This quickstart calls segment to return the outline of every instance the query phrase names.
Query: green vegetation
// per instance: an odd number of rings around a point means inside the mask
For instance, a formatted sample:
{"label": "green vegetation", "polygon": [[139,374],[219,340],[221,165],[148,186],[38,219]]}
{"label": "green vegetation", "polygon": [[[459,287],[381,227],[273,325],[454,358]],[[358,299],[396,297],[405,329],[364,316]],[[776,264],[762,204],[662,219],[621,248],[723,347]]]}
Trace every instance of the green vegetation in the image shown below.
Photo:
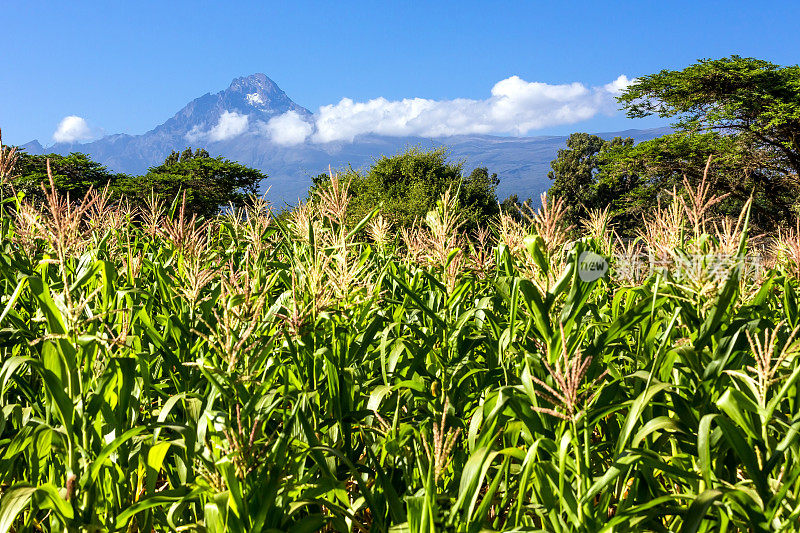
{"label": "green vegetation", "polygon": [[[10,197],[2,205],[0,264],[0,389],[3,416],[0,420],[0,530],[139,531],[589,531],[794,531],[800,514],[799,310],[800,234],[784,234],[759,273],[742,263],[748,250],[747,218],[713,225],[705,182],[686,202],[677,197],[649,216],[642,241],[624,246],[609,235],[606,214],[589,212],[582,239],[568,243],[563,202],[545,202],[530,224],[503,214],[493,235],[485,231],[465,241],[457,197],[447,192],[418,228],[406,230],[398,247],[382,215],[348,224],[351,195],[344,182],[334,178],[309,202],[277,222],[260,203],[201,223],[155,205],[135,213],[95,192],[72,204],[51,188],[41,204]],[[629,268],[643,255],[660,261],[650,272]],[[587,267],[603,265],[585,251],[613,257],[608,274]],[[8,175],[5,154],[0,159],[0,178]]]}
{"label": "green vegetation", "polygon": [[[347,218],[350,224],[355,224],[379,206],[383,217],[396,228],[409,228],[419,223],[435,206],[445,192],[451,190],[455,192],[462,210],[464,224],[468,232],[472,232],[480,226],[485,226],[500,211],[495,191],[499,181],[496,174],[490,174],[487,168],[476,168],[468,175],[462,175],[462,165],[448,162],[446,150],[442,149],[424,151],[417,148],[412,148],[391,157],[385,156],[378,159],[367,172],[362,173],[349,169],[343,173],[342,179],[349,183],[350,200],[348,208]],[[309,196],[313,199],[326,189],[330,176],[323,173],[315,179]]]}
{"label": "green vegetation", "polygon": [[17,152],[18,158],[15,165],[13,179],[4,183],[4,196],[9,196],[17,192],[23,193],[26,197],[43,200],[42,184],[48,182],[47,163],[49,161],[54,183],[59,191],[70,194],[72,198],[81,198],[86,195],[91,188],[102,189],[107,185],[111,188],[115,187],[119,181],[126,177],[112,173],[104,166],[90,159],[86,154],[78,153],[72,153],[66,156],[54,154],[44,155],[30,155],[24,152]]}
{"label": "green vegetation", "polygon": [[675,133],[637,144],[619,139],[608,143],[594,136],[576,133],[553,164],[553,194],[567,202],[569,212],[578,218],[589,210],[609,207],[622,232],[641,228],[642,216],[655,208],[660,198],[674,188],[685,191],[701,182],[708,157],[714,162],[706,173],[714,190],[726,196],[714,208],[718,215],[736,216],[753,195],[751,224],[756,231],[772,231],[779,227],[793,224],[800,207],[800,66],[783,67],[761,60],[734,56],[716,60],[703,60],[680,71],[664,71],[637,79],[618,99],[631,118],[640,118],[654,115],[677,120],[673,125]]}
{"label": "green vegetation", "polygon": [[547,177],[554,181],[548,193],[554,198],[565,200],[566,205],[565,220],[575,229],[586,218],[591,210],[613,205],[615,215],[619,215],[620,208],[619,203],[628,201],[628,194],[631,187],[623,187],[627,190],[622,191],[622,184],[615,184],[613,191],[609,191],[609,180],[598,176],[609,151],[618,148],[628,149],[633,145],[632,139],[616,138],[608,142],[597,136],[584,133],[576,133],[569,136],[565,148],[559,150],[557,157],[551,164],[551,170]]}
{"label": "green vegetation", "polygon": [[[256,193],[259,182],[267,177],[264,173],[221,157],[213,158],[203,148],[193,151],[189,148],[180,153],[173,151],[162,164],[151,168],[142,177],[113,173],[84,154],[74,153],[64,156],[53,154],[37,156],[19,153],[13,177],[4,186],[6,198],[20,192],[39,203],[46,197],[41,185],[48,182],[47,165],[49,160],[55,187],[61,193],[67,193],[73,198],[82,198],[92,189],[101,190],[107,188],[110,201],[127,201],[134,208],[144,208],[153,196],[157,201],[170,203],[177,197],[185,200],[185,214],[211,218],[227,207],[242,208],[247,197]],[[444,149],[424,150],[411,148],[399,154],[381,157],[364,174],[348,168],[343,175],[349,186],[350,202],[346,220],[352,227],[379,206],[381,215],[396,228],[408,228],[420,223],[446,191],[455,190],[462,208],[465,228],[471,233],[479,227],[485,227],[500,210],[495,192],[500,180],[485,167],[476,168],[468,175],[462,174],[462,165],[450,162]],[[317,198],[328,189],[330,177],[327,173],[315,177],[309,195],[311,199]]]}
{"label": "green vegetation", "polygon": [[259,171],[221,157],[213,158],[204,150],[198,149],[193,153],[191,149],[187,149],[179,155],[175,152],[168,156],[163,164],[152,168],[143,177],[126,178],[116,191],[120,195],[128,198],[147,199],[153,190],[159,198],[171,199],[186,193],[186,207],[190,212],[207,218],[216,215],[220,209],[230,206],[243,207],[245,199],[249,196],[256,193],[259,182],[268,176]]}
{"label": "green vegetation", "polygon": [[[654,113],[679,118],[675,133],[642,144],[575,133],[552,165],[553,188],[538,210],[522,209],[515,195],[497,205],[497,177],[481,167],[467,176],[440,151],[413,150],[378,160],[368,172],[318,177],[306,202],[274,219],[265,202],[247,197],[263,174],[199,150],[173,154],[143,177],[116,175],[80,154],[47,159],[0,149],[0,531],[411,532],[547,531],[551,532],[796,531],[800,512],[800,230],[785,230],[797,211],[798,70],[735,57],[641,78],[620,98],[633,117]],[[752,239],[749,234],[776,226],[782,231]]]}
{"label": "green vegetation", "polygon": [[90,189],[101,190],[107,188],[109,198],[114,201],[124,200],[136,207],[143,207],[154,195],[157,200],[170,202],[177,196],[186,196],[186,213],[207,217],[215,216],[219,210],[228,206],[242,207],[245,199],[256,192],[258,183],[267,177],[264,173],[220,157],[213,158],[204,150],[185,149],[180,155],[174,151],[161,165],[150,168],[144,176],[133,176],[113,173],[84,154],[74,153],[64,156],[53,154],[37,156],[19,152],[13,177],[3,185],[5,197],[21,192],[28,198],[43,202],[45,194],[42,189],[42,183],[48,183],[47,164],[49,160],[55,186],[62,193],[69,193],[72,198],[83,198]]}

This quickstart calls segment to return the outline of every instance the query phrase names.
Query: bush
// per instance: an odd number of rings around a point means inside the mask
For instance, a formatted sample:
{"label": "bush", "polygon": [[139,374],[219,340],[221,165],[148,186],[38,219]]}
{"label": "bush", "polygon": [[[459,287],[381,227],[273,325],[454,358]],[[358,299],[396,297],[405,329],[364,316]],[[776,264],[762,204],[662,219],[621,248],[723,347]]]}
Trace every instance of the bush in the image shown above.
{"label": "bush", "polygon": [[[468,175],[462,174],[462,165],[448,162],[446,149],[423,151],[417,148],[410,148],[404,152],[390,157],[384,156],[377,160],[367,172],[361,173],[348,169],[342,172],[341,180],[349,184],[350,197],[348,220],[352,226],[379,206],[381,214],[397,228],[408,228],[420,223],[446,191],[451,190],[457,197],[462,210],[465,227],[470,232],[487,223],[499,212],[498,203],[495,191],[499,181],[496,174],[490,174],[486,168],[476,168]],[[312,200],[328,185],[329,176],[324,174],[316,177],[309,194]]]}

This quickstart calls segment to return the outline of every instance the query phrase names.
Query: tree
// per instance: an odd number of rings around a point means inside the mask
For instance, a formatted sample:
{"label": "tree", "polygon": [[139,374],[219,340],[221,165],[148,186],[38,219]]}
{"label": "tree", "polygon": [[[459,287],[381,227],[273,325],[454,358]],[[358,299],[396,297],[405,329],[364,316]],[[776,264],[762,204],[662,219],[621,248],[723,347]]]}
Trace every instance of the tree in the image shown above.
{"label": "tree", "polygon": [[487,167],[478,167],[462,179],[459,189],[459,204],[463,215],[466,220],[467,230],[472,231],[476,229],[478,225],[485,222],[498,214],[500,210],[496,193],[496,189],[499,184],[499,179],[496,173],[490,174]]}
{"label": "tree", "polygon": [[572,223],[589,208],[610,207],[621,232],[634,232],[648,211],[674,189],[681,195],[685,179],[693,188],[702,179],[709,156],[713,161],[707,176],[716,195],[726,197],[712,209],[717,215],[737,216],[752,194],[753,200],[751,223],[758,231],[769,230],[789,222],[797,215],[800,200],[800,66],[782,67],[761,60],[733,56],[716,60],[703,60],[680,71],[666,70],[639,78],[618,98],[630,118],[640,118],[654,115],[675,119],[674,133],[634,145],[630,140],[607,144],[595,137],[583,134],[571,137],[566,148],[553,163],[550,175],[554,182],[551,194],[566,199]]}
{"label": "tree", "polygon": [[104,166],[90,159],[88,155],[81,153],[71,153],[66,156],[56,154],[40,155],[31,155],[21,150],[15,166],[15,176],[11,183],[16,191],[24,193],[28,198],[42,199],[42,184],[47,186],[49,181],[47,173],[47,160],[51,161],[50,166],[56,188],[61,191],[70,194],[72,199],[81,198],[88,192],[90,188],[101,189],[107,186],[112,190],[123,177],[110,171]]}
{"label": "tree", "polygon": [[[752,194],[751,224],[755,229],[767,231],[791,221],[794,216],[798,190],[784,173],[770,170],[766,155],[740,135],[722,135],[716,132],[691,134],[677,133],[663,136],[623,149],[609,151],[605,156],[602,171],[599,177],[600,187],[607,190],[603,200],[607,203],[616,195],[625,195],[623,200],[625,216],[638,220],[672,189],[681,193],[685,179],[693,188],[704,176],[707,161],[712,157],[707,177],[716,195],[727,195],[724,200],[713,207],[714,212],[719,216],[737,217]],[[634,175],[633,186],[626,189],[618,187],[616,183]]]}
{"label": "tree", "polygon": [[178,196],[185,197],[188,211],[206,217],[214,216],[223,208],[229,205],[240,207],[248,195],[257,193],[258,182],[267,177],[264,173],[221,157],[212,158],[205,150],[199,149],[194,152],[187,148],[179,156],[176,151],[169,155],[161,165],[150,168],[143,177],[129,177],[121,182],[116,189],[120,194],[141,202],[153,192],[160,197],[171,200]]}
{"label": "tree", "polygon": [[566,148],[558,151],[557,158],[551,162],[551,170],[547,176],[554,182],[548,192],[551,197],[563,199],[567,207],[565,218],[568,224],[577,227],[581,220],[587,216],[589,210],[605,206],[611,200],[607,185],[603,187],[598,187],[598,179],[605,153],[613,149],[632,146],[633,142],[631,138],[624,139],[619,136],[608,142],[598,136],[585,133],[574,133],[567,138]]}
{"label": "tree", "polygon": [[603,172],[606,180],[613,180],[614,176],[636,174],[639,178],[635,202],[642,210],[653,203],[654,194],[665,189],[681,188],[684,175],[693,186],[701,178],[708,156],[712,157],[711,179],[716,193],[730,195],[714,209],[720,214],[736,214],[752,194],[754,198],[752,223],[760,229],[768,230],[791,221],[798,213],[800,186],[800,66],[782,67],[762,60],[732,56],[724,59],[703,60],[680,71],[667,70],[637,79],[618,99],[630,118],[639,118],[654,115],[675,119],[675,133],[609,154]]}
{"label": "tree", "polygon": [[[449,162],[446,150],[442,148],[424,151],[414,147],[391,157],[384,156],[377,160],[365,174],[349,168],[341,172],[341,179],[349,183],[351,196],[348,211],[348,220],[353,224],[359,221],[377,206],[381,206],[382,215],[392,221],[396,227],[409,227],[424,217],[448,189],[458,196],[460,209],[465,221],[464,229],[470,232],[500,211],[495,191],[499,181],[496,174],[490,174],[487,168],[479,167],[466,176],[462,174],[462,164]],[[313,200],[330,179],[325,173],[315,177],[309,195]]]}
{"label": "tree", "polygon": [[678,131],[686,133],[715,131],[725,135],[747,135],[756,144],[772,151],[773,164],[783,166],[785,172],[794,174],[796,180],[800,174],[800,65],[782,67],[766,61],[735,56],[715,60],[705,59],[680,71],[663,70],[658,73],[639,78],[625,90],[619,99],[630,118],[640,118],[653,115],[679,119],[674,126]]}
{"label": "tree", "polygon": [[519,201],[519,198],[517,194],[511,194],[505,199],[500,203],[500,213],[509,215],[513,217],[517,217],[521,208],[523,203]]}
{"label": "tree", "polygon": [[125,199],[135,206],[143,204],[153,192],[168,202],[185,193],[188,212],[207,217],[212,216],[228,205],[241,206],[248,194],[256,193],[259,181],[267,177],[264,173],[221,157],[212,158],[204,149],[194,150],[188,149],[179,154],[173,151],[160,166],[153,167],[143,176],[132,176],[114,173],[82,153],[72,153],[67,156],[55,154],[33,156],[20,151],[11,185],[15,190],[35,199],[42,199],[42,184],[48,185],[46,164],[49,159],[56,188],[63,193],[69,193],[72,199],[82,198],[91,188],[98,190],[107,187],[112,200]]}
{"label": "tree", "polygon": [[608,153],[620,149],[626,149],[633,146],[633,139],[617,137],[609,141],[587,133],[573,133],[567,140],[567,147],[558,151],[558,156],[550,164],[551,171],[546,176],[554,181],[548,193],[553,199],[562,198],[567,208],[565,220],[568,224],[577,228],[582,220],[587,217],[589,210],[601,208],[611,205],[617,215],[625,211],[625,202],[626,194],[631,187],[630,181],[622,179],[610,180],[602,180],[602,170]]}
{"label": "tree", "polygon": [[361,206],[365,212],[377,205],[383,204],[383,213],[398,226],[409,226],[422,217],[435,206],[436,202],[448,188],[455,188],[461,181],[462,165],[448,162],[446,153],[444,149],[425,151],[410,147],[406,152],[391,157],[383,156],[375,162],[363,180],[354,180],[354,190],[357,194],[356,203],[369,202]]}

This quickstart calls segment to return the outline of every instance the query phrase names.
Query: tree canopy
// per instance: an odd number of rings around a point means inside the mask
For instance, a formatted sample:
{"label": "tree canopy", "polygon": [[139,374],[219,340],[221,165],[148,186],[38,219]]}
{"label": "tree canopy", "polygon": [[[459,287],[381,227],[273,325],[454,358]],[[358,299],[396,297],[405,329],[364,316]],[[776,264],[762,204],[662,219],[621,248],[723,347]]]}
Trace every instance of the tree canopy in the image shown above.
{"label": "tree canopy", "polygon": [[16,191],[22,192],[29,197],[38,197],[42,194],[41,183],[48,184],[47,161],[49,160],[55,186],[62,192],[68,192],[73,199],[83,197],[90,188],[102,188],[108,185],[112,188],[117,184],[121,176],[108,170],[105,166],[92,160],[88,155],[77,152],[64,156],[58,154],[36,155],[31,155],[18,150],[18,159],[15,166],[15,176],[12,183]]}
{"label": "tree canopy", "polygon": [[[470,231],[499,212],[496,190],[499,181],[496,174],[490,174],[487,168],[481,166],[465,176],[462,164],[450,162],[446,149],[423,150],[413,147],[397,155],[380,157],[367,172],[359,172],[350,168],[342,172],[341,179],[349,182],[350,198],[347,218],[353,223],[359,221],[376,207],[380,205],[382,215],[398,227],[409,227],[432,210],[445,191],[450,190],[457,195],[466,230]],[[320,175],[315,179],[310,194],[312,200],[322,187],[327,186],[328,175]]]}
{"label": "tree canopy", "polygon": [[639,118],[653,115],[678,119],[674,126],[680,132],[701,132],[716,131],[726,135],[746,135],[752,137],[752,142],[772,151],[773,164],[782,164],[784,172],[794,174],[794,180],[800,175],[800,71],[799,65],[783,67],[763,60],[734,56],[715,60],[705,59],[680,71],[668,70],[639,78],[625,90],[619,100],[631,118]]}
{"label": "tree canopy", "polygon": [[625,139],[618,137],[610,141],[605,140],[598,136],[585,133],[576,133],[569,136],[566,143],[566,148],[559,150],[557,157],[551,164],[551,170],[547,175],[553,182],[549,194],[554,198],[563,198],[567,206],[566,219],[568,224],[575,226],[587,215],[589,210],[603,206],[608,203],[614,203],[621,199],[621,183],[616,185],[613,191],[609,191],[609,183],[601,183],[598,178],[605,155],[608,151],[619,147],[626,148],[634,144],[631,138]]}
{"label": "tree canopy", "polygon": [[680,192],[685,178],[693,188],[702,177],[709,157],[713,160],[708,175],[715,194],[728,196],[713,208],[718,215],[736,215],[752,194],[754,199],[751,222],[757,229],[768,230],[789,223],[797,216],[800,194],[800,66],[782,67],[762,60],[733,56],[716,60],[704,59],[682,70],[666,70],[639,78],[623,92],[618,100],[630,118],[657,116],[674,119],[673,133],[636,144],[629,140],[610,144],[586,134],[573,135],[552,165],[553,194],[565,198],[572,218],[579,218],[589,208],[610,207],[622,229],[635,229],[647,212],[673,187]]}
{"label": "tree canopy", "polygon": [[58,190],[69,193],[73,199],[82,197],[92,188],[98,190],[107,187],[112,199],[125,199],[134,205],[141,204],[153,193],[158,197],[169,202],[185,193],[187,211],[208,218],[229,204],[241,206],[248,194],[257,192],[258,183],[267,176],[262,172],[221,157],[211,157],[206,150],[188,148],[181,153],[172,152],[162,164],[151,168],[142,177],[115,173],[81,153],[72,153],[66,156],[56,154],[40,155],[30,155],[21,151],[15,167],[15,175],[10,184],[16,191],[37,199],[42,193],[41,184],[47,184],[48,180],[46,164],[49,159],[55,185]]}
{"label": "tree canopy", "polygon": [[229,160],[222,157],[211,157],[206,150],[200,149],[193,151],[189,148],[180,154],[172,152],[161,165],[151,167],[144,176],[126,179],[120,186],[118,192],[128,197],[145,198],[152,191],[165,199],[185,194],[187,208],[190,212],[207,217],[212,216],[228,205],[239,207],[243,204],[248,195],[256,193],[259,182],[267,177],[263,172]]}

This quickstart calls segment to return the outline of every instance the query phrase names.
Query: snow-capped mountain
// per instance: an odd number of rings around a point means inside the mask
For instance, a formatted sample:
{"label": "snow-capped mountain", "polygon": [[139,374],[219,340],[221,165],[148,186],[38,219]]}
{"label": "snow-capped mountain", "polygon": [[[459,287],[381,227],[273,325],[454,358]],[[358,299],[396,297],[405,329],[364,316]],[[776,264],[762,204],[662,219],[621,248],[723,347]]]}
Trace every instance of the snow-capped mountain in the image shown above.
{"label": "snow-capped mountain", "polygon": [[228,88],[215,94],[208,93],[192,101],[167,121],[154,129],[152,133],[174,134],[191,137],[192,132],[207,131],[220,124],[220,119],[228,115],[247,117],[249,125],[265,122],[288,111],[294,111],[303,116],[310,116],[311,112],[293,102],[266,74],[259,73],[234,79]]}
{"label": "snow-capped mountain", "polygon": [[[234,79],[228,88],[215,94],[206,94],[191,101],[166,122],[141,135],[113,134],[89,143],[59,143],[46,148],[35,140],[20,147],[33,154],[83,152],[115,171],[136,174],[144,173],[147,168],[161,163],[172,150],[203,147],[213,155],[220,155],[264,171],[269,177],[262,186],[269,189],[269,197],[274,203],[293,202],[305,195],[312,177],[326,171],[330,164],[334,169],[348,165],[357,168],[367,166],[378,156],[395,154],[409,146],[431,147],[446,146],[452,159],[463,162],[467,171],[484,165],[501,178],[498,195],[501,199],[514,192],[521,198],[536,197],[549,187],[547,171],[559,148],[564,147],[566,137],[553,136],[531,137],[504,137],[484,135],[441,137],[434,139],[369,135],[357,136],[353,142],[312,143],[308,141],[293,143],[276,142],[277,135],[286,135],[283,122],[271,119],[288,116],[303,126],[312,113],[293,101],[266,75],[260,73]],[[663,135],[668,129],[650,129],[598,134],[605,138],[617,136],[633,137],[636,142]]]}

